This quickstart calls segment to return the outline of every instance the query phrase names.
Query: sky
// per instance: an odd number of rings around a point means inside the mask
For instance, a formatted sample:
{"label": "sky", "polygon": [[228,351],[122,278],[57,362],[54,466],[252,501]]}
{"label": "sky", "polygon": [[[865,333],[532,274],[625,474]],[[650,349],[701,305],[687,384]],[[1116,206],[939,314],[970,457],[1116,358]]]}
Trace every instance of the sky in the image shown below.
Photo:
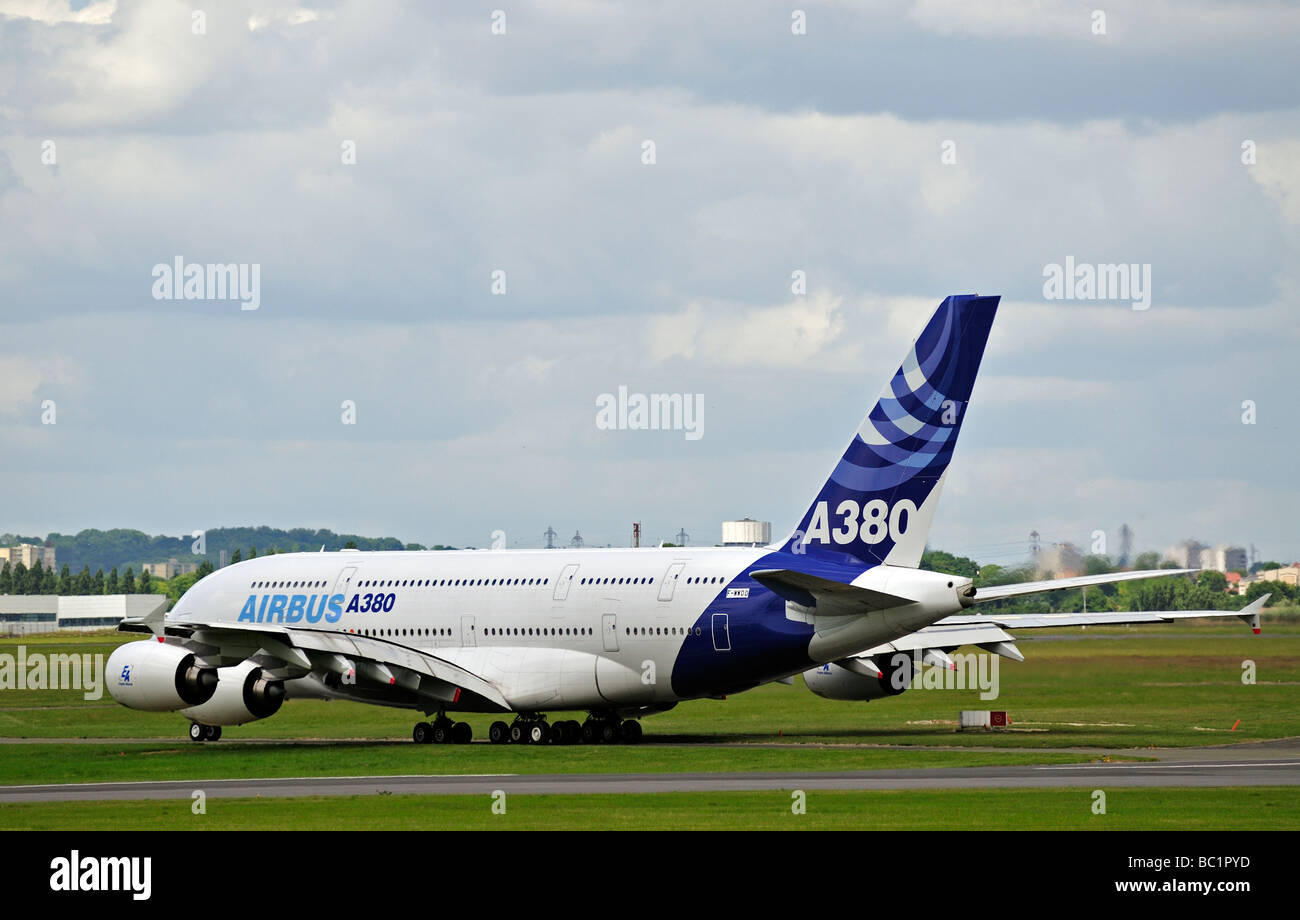
{"label": "sky", "polygon": [[[1090,549],[1099,530],[1112,556],[1126,522],[1140,551],[1187,539],[1257,546],[1260,559],[1300,559],[1300,494],[1294,478],[1300,396],[1300,8],[1290,3],[1026,0],[886,0],[876,3],[361,2],[196,4],[157,0],[0,0],[0,532],[38,534],[120,526],[175,535],[226,525],[312,526],[428,544],[542,546],[545,528],[595,544],[628,545],[634,520],[652,544],[685,530],[693,544],[718,543],[723,519],[769,519],[776,537],[793,527],[934,307],[951,292],[1003,295],[930,544],[998,563],[1023,557],[1030,532]],[[697,432],[599,428],[597,400],[619,391],[685,394],[704,406]],[[160,298],[157,272],[176,263],[256,266],[256,310],[228,297]],[[1147,266],[1148,297],[1049,298],[1044,273],[1067,264]]]}

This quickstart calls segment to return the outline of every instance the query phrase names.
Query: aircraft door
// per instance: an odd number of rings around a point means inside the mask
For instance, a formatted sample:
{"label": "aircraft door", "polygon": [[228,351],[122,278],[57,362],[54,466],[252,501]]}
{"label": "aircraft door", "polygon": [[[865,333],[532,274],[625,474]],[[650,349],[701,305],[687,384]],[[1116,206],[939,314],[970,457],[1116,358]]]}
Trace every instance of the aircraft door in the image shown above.
{"label": "aircraft door", "polygon": [[715,651],[731,651],[731,646],[729,632],[729,616],[725,613],[714,613],[712,617],[712,628],[713,644]]}
{"label": "aircraft door", "polygon": [[672,600],[676,583],[685,566],[685,562],[674,562],[667,568],[660,585],[658,595],[658,601],[667,602]]}
{"label": "aircraft door", "polygon": [[341,594],[346,595],[350,594],[357,570],[356,566],[350,566],[343,569],[336,580],[332,594]]}
{"label": "aircraft door", "polygon": [[573,580],[575,574],[579,568],[579,564],[571,564],[565,566],[560,574],[554,587],[553,598],[556,601],[564,601],[567,597],[568,592]]}
{"label": "aircraft door", "polygon": [[461,647],[476,647],[476,636],[475,617],[471,615],[463,615],[461,618]]}
{"label": "aircraft door", "polygon": [[613,652],[617,652],[619,648],[617,636],[617,618],[615,613],[606,613],[602,615],[602,628],[603,646],[605,651]]}

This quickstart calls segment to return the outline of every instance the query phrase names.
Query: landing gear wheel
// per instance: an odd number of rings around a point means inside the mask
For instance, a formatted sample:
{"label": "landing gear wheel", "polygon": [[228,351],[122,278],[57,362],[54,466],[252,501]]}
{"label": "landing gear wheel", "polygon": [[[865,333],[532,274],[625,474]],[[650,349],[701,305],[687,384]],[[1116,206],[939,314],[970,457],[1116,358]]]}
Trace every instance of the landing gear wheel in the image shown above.
{"label": "landing gear wheel", "polygon": [[431,743],[433,739],[433,727],[429,722],[417,722],[414,728],[412,734],[413,741],[418,744],[424,744]]}
{"label": "landing gear wheel", "polygon": [[598,744],[603,740],[599,724],[593,721],[588,721],[582,724],[581,730],[583,743]]}
{"label": "landing gear wheel", "polygon": [[205,726],[195,723],[191,723],[188,732],[191,741],[200,742],[205,740]]}
{"label": "landing gear wheel", "polygon": [[600,726],[601,738],[604,743],[616,743],[619,739],[619,727],[617,722],[612,720],[603,722]]}
{"label": "landing gear wheel", "polygon": [[205,726],[204,739],[205,741],[214,742],[219,741],[222,736],[222,726]]}
{"label": "landing gear wheel", "polygon": [[469,744],[472,739],[472,727],[467,722],[457,722],[452,725],[451,732],[451,739],[454,744]]}
{"label": "landing gear wheel", "polygon": [[576,720],[569,720],[565,723],[568,727],[568,743],[575,744],[581,743],[583,739],[582,732],[582,724]]}
{"label": "landing gear wheel", "polygon": [[510,742],[510,728],[504,721],[496,721],[491,724],[488,734],[489,741],[494,744],[500,744]]}
{"label": "landing gear wheel", "polygon": [[622,722],[620,729],[621,738],[624,743],[631,744],[635,744],[639,743],[642,737],[642,727],[638,721],[629,719]]}
{"label": "landing gear wheel", "polygon": [[526,730],[525,723],[516,721],[509,729],[509,735],[511,743],[525,743],[526,739]]}
{"label": "landing gear wheel", "polygon": [[447,744],[451,739],[451,723],[440,720],[432,725],[432,739],[434,743],[441,744]]}
{"label": "landing gear wheel", "polygon": [[545,722],[538,721],[531,724],[528,730],[528,742],[534,744],[545,744],[550,740],[551,736],[550,726]]}
{"label": "landing gear wheel", "polygon": [[555,723],[551,727],[552,734],[551,739],[552,744],[561,744],[565,745],[573,743],[574,738],[569,721],[560,721]]}

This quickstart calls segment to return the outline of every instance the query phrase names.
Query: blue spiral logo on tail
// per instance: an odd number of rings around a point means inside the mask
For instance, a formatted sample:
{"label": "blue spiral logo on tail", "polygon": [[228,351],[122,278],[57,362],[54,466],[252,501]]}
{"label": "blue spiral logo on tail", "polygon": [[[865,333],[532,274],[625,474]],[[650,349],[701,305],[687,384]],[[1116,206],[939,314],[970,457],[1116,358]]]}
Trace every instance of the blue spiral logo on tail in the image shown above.
{"label": "blue spiral logo on tail", "polygon": [[784,548],[797,552],[843,557],[842,561],[915,566],[919,561],[944,474],[950,462],[1000,297],[953,295],[943,301],[880,396]]}

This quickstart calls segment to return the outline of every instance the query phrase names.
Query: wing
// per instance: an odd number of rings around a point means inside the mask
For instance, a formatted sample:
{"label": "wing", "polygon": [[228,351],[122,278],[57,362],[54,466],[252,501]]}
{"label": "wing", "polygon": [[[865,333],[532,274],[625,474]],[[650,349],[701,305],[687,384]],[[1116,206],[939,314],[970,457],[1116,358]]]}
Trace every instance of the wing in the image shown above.
{"label": "wing", "polygon": [[852,658],[870,661],[871,656],[901,652],[924,651],[927,662],[946,666],[950,664],[946,653],[962,645],[973,645],[1018,661],[1025,658],[1015,644],[1015,637],[1005,630],[1015,630],[1092,625],[1120,625],[1146,623],[1167,623],[1183,619],[1237,617],[1249,624],[1256,635],[1260,633],[1260,612],[1270,596],[1266,594],[1237,611],[1206,610],[978,615],[955,615],[889,643],[870,649]]}
{"label": "wing", "polygon": [[1010,584],[978,588],[974,596],[975,604],[1004,598],[1071,588],[1114,583],[1138,579],[1143,579],[1193,573],[1200,570],[1194,569],[1158,569],[1111,573],[1051,580]]}
{"label": "wing", "polygon": [[[338,695],[384,705],[437,708],[454,702],[460,710],[511,711],[508,703],[496,685],[442,658],[385,639],[331,631],[260,624],[198,623],[167,623],[161,633],[178,640],[207,666],[224,667],[252,658],[274,679],[292,680],[311,676]],[[126,620],[120,628],[125,631],[158,631],[148,628],[162,624]]]}

